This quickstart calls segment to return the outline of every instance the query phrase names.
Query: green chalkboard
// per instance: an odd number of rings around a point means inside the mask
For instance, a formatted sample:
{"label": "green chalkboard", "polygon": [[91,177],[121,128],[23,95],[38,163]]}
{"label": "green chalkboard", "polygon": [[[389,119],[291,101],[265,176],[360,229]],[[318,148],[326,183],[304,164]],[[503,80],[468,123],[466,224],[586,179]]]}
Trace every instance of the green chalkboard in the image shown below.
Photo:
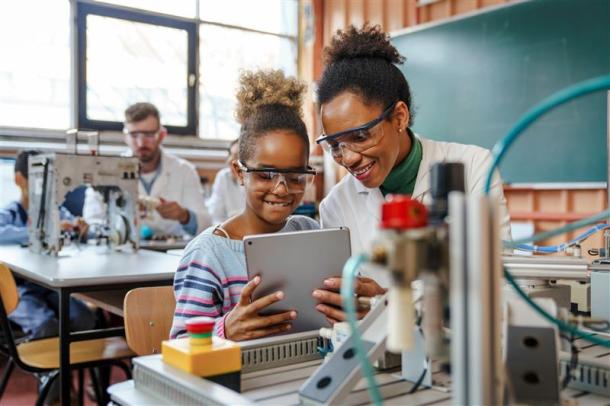
{"label": "green chalkboard", "polygon": [[[610,73],[610,0],[531,0],[393,36],[392,41],[407,61],[401,68],[412,88],[415,114],[414,130],[431,139],[470,143],[490,148],[504,135],[524,112],[552,93],[579,81]],[[551,112],[525,132],[510,151],[500,168],[505,182],[604,182],[607,176],[607,94],[600,92],[571,102]]]}

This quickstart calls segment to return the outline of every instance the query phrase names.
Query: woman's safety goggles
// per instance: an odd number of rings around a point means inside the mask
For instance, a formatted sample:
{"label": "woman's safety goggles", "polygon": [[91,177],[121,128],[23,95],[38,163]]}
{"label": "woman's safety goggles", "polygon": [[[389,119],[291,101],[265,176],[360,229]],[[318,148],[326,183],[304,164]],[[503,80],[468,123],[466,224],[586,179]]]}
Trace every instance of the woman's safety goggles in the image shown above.
{"label": "woman's safety goggles", "polygon": [[330,135],[323,134],[315,141],[326,151],[331,153],[334,158],[341,158],[343,155],[343,149],[346,148],[354,152],[359,153],[364,151],[377,145],[383,137],[384,133],[382,128],[374,128],[392,113],[397,102],[393,102],[389,107],[382,112],[380,116],[358,127],[338,132]]}
{"label": "woman's safety goggles", "polygon": [[240,161],[237,161],[239,168],[244,174],[244,179],[248,186],[258,190],[262,190],[274,192],[282,183],[286,189],[287,193],[296,194],[304,193],[307,186],[312,184],[315,176],[316,172],[313,168],[309,167],[301,169],[258,168],[252,168],[248,167]]}

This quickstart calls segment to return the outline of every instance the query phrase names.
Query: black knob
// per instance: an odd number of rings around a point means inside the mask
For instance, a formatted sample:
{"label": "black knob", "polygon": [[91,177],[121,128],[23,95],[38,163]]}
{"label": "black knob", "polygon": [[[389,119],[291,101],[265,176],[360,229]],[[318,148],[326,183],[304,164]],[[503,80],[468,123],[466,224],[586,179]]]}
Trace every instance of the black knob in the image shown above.
{"label": "black knob", "polygon": [[464,171],[464,164],[456,162],[441,162],[433,165],[431,169],[431,186],[432,204],[430,208],[429,218],[432,224],[443,222],[448,213],[448,196],[450,192],[455,191],[465,192]]}
{"label": "black knob", "polygon": [[434,199],[442,199],[447,200],[449,192],[454,191],[458,191],[465,192],[464,173],[464,164],[457,162],[441,162],[433,165],[431,169],[431,194]]}

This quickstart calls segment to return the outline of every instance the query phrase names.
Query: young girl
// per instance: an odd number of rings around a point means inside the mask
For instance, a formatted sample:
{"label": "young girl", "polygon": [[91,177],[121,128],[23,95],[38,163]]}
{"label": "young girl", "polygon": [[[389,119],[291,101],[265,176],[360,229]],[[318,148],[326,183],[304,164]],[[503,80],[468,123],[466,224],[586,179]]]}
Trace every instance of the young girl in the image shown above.
{"label": "young girl", "polygon": [[283,292],[279,291],[252,301],[251,296],[262,280],[258,276],[248,281],[242,238],[247,235],[315,229],[318,223],[307,217],[291,215],[302,199],[306,186],[312,182],[315,172],[308,166],[309,142],[301,111],[302,101],[305,85],[292,78],[286,78],[281,71],[245,72],[241,77],[236,116],[241,125],[239,144],[239,159],[231,163],[239,174],[239,183],[244,186],[246,194],[246,206],[243,212],[220,225],[206,229],[188,245],[177,269],[174,286],[177,304],[170,336],[174,338],[185,333],[184,323],[189,317],[204,316],[216,318],[214,335],[237,341],[258,338],[289,330],[297,314],[292,311],[266,316],[258,316],[261,310],[283,298]]}
{"label": "young girl", "polygon": [[[430,202],[430,168],[437,162],[460,162],[464,163],[466,193],[482,194],[485,177],[491,161],[491,153],[477,146],[435,141],[414,134],[411,129],[413,113],[411,92],[407,81],[397,66],[405,60],[378,26],[373,27],[366,25],[361,29],[351,27],[335,36],[326,51],[326,65],[318,87],[318,97],[323,133],[317,140],[339,165],[343,166],[350,174],[335,186],[320,205],[320,216],[323,227],[349,227],[353,254],[358,254],[369,248],[380,218],[380,207],[388,193],[407,194],[425,203]],[[331,320],[343,320],[345,315],[341,309],[341,299],[338,293],[341,282],[339,277],[325,281],[325,290],[315,290],[312,295],[321,303],[316,308]],[[492,192],[500,201],[502,239],[510,239],[509,218],[500,177],[495,175]],[[355,285],[356,294],[367,297],[380,294],[385,291],[371,278],[359,278]]]}

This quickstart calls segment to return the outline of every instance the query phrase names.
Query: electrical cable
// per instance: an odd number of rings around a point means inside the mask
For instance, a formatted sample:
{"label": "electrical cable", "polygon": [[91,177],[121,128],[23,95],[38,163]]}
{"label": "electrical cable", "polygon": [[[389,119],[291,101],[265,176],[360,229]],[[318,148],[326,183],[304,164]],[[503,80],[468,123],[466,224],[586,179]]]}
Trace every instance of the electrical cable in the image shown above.
{"label": "electrical cable", "polygon": [[40,238],[44,238],[44,225],[46,218],[46,207],[48,175],[49,167],[49,160],[45,158],[43,166],[43,181],[42,186],[41,199],[39,205],[39,212],[36,227]]}
{"label": "electrical cable", "polygon": [[358,270],[362,263],[367,261],[367,257],[364,253],[359,255],[351,257],[345,264],[343,268],[341,290],[340,290],[344,309],[346,313],[346,317],[351,331],[355,348],[356,355],[361,365],[361,372],[367,382],[369,395],[373,404],[378,405],[382,405],[382,398],[374,376],[372,367],[369,361],[358,329],[354,296],[354,282]]}
{"label": "electrical cable", "polygon": [[[492,163],[487,174],[484,191],[486,195],[489,195],[494,172],[513,143],[531,124],[554,108],[580,96],[603,90],[610,89],[610,74],[587,80],[568,87],[548,97],[524,114],[505,136],[496,143],[492,150]],[[585,332],[551,315],[530,298],[518,285],[512,275],[505,268],[504,276],[523,300],[545,319],[555,325],[562,331],[577,335],[592,343],[610,348],[610,340],[605,340]],[[512,244],[519,244],[538,240],[570,231],[608,218],[610,214],[610,209],[596,215],[549,232],[541,233],[529,238],[516,241]]]}
{"label": "electrical cable", "polygon": [[572,240],[558,245],[550,246],[541,246],[525,244],[517,244],[510,242],[505,241],[504,243],[505,247],[510,248],[514,248],[520,250],[537,252],[542,253],[556,253],[564,251],[568,248],[572,246],[580,243],[589,237],[597,232],[605,229],[610,228],[610,225],[604,223],[600,223],[589,229],[585,232]]}
{"label": "electrical cable", "polygon": [[425,366],[421,374],[417,381],[407,394],[412,394],[416,392],[419,388],[423,382],[428,370]]}
{"label": "electrical cable", "polygon": [[570,361],[566,367],[566,372],[562,384],[562,390],[568,387],[569,384],[573,378],[573,372],[578,364],[578,360],[579,350],[574,343],[576,338],[574,335],[570,335],[569,337],[565,335],[561,335],[561,337],[567,340],[570,346],[570,352],[571,354]]}
{"label": "electrical cable", "polygon": [[[424,366],[424,367],[421,374],[417,380],[414,385],[409,391],[407,394],[412,394],[416,392],[419,388],[423,382],[425,378],[428,371],[427,366]],[[423,318],[423,312],[420,312],[418,318],[417,316],[416,324],[421,335],[424,337],[423,328],[422,330],[421,325]],[[429,363],[429,358],[426,359],[426,365],[430,364]]]}
{"label": "electrical cable", "polygon": [[610,209],[607,209],[597,214],[577,221],[555,229],[539,233],[532,236],[519,239],[511,242],[507,242],[507,247],[511,248],[520,244],[525,244],[554,237],[560,235],[603,221],[607,221],[610,216]]}

